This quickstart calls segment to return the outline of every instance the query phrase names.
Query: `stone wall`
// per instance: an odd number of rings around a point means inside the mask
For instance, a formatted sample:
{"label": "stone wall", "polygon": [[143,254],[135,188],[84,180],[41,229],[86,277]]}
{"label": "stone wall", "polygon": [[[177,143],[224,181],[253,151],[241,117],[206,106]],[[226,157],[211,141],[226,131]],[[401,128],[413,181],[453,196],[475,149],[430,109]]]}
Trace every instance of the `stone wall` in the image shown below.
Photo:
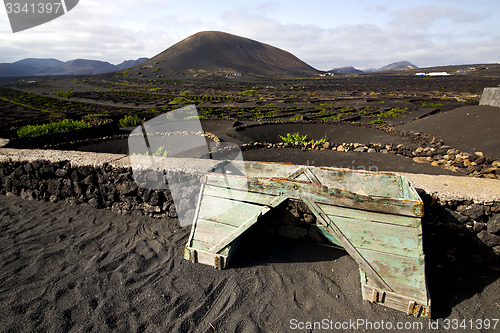
{"label": "stone wall", "polygon": [[[10,149],[2,149],[6,154],[0,156],[0,194],[10,193],[24,198],[42,201],[61,202],[72,204],[87,204],[95,208],[107,208],[122,214],[138,213],[157,218],[178,216],[171,193],[165,186],[169,179],[176,179],[178,184],[182,184],[182,196],[187,201],[180,201],[185,207],[183,213],[194,210],[200,186],[200,180],[201,171],[195,168],[191,170],[173,169],[161,174],[162,178],[157,180],[159,184],[151,184],[151,174],[159,175],[154,169],[151,173],[142,173],[135,178],[127,156],[123,155],[84,153],[82,152],[40,151],[20,150],[18,155],[12,155],[18,150]],[[25,154],[21,152],[34,152]]]}
{"label": "stone wall", "polygon": [[[180,159],[166,167],[164,172],[142,173],[135,180],[129,157],[125,155],[104,154],[64,151],[0,149],[0,194],[10,193],[28,199],[76,204],[87,204],[96,208],[107,208],[122,214],[138,213],[156,218],[177,217],[179,212],[192,219],[200,186],[200,175],[211,167],[211,161]],[[425,204],[425,216],[423,220],[424,239],[431,239],[426,245],[452,257],[462,252],[475,262],[497,260],[500,250],[500,181],[467,177],[437,176],[404,174],[418,190]],[[312,238],[318,241],[323,238],[309,225],[316,223],[315,217],[303,203],[288,202],[266,218],[267,232],[273,232],[287,238]],[[182,199],[176,199],[176,208],[171,191],[160,184],[168,183],[168,179],[175,181],[175,193],[182,193]],[[160,183],[151,185],[152,178]],[[147,182],[150,189],[144,188]]]}

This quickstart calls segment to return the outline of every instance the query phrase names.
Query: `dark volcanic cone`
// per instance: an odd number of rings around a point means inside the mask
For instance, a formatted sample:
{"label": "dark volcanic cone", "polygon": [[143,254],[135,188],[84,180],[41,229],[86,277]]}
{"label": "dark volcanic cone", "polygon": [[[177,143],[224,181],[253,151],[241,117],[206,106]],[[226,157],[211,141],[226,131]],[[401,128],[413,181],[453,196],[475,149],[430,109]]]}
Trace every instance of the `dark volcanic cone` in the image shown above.
{"label": "dark volcanic cone", "polygon": [[220,75],[239,76],[256,75],[293,77],[314,75],[320,72],[288,52],[275,47],[246,38],[222,32],[212,31],[206,32],[200,32],[181,41],[149,60],[136,67],[146,77],[157,76],[173,76],[180,75],[193,76]]}

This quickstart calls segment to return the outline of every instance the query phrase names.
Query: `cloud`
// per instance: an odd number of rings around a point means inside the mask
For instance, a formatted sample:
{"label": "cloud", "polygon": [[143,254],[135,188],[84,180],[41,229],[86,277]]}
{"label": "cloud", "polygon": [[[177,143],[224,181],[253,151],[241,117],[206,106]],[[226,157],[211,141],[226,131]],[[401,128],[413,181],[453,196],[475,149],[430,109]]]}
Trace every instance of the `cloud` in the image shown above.
{"label": "cloud", "polygon": [[413,29],[428,30],[438,23],[449,21],[456,23],[473,23],[485,18],[488,14],[477,14],[457,7],[449,6],[419,6],[421,7],[407,8],[391,12],[391,19],[390,24],[395,26]]}

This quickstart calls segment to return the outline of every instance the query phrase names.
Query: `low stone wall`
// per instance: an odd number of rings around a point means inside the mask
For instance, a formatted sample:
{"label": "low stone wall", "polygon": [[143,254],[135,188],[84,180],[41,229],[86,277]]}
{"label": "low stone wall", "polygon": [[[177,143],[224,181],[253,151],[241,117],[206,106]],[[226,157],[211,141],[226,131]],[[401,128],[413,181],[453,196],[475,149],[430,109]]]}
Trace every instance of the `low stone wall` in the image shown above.
{"label": "low stone wall", "polygon": [[168,183],[167,179],[179,179],[178,183],[182,183],[182,193],[188,202],[184,202],[185,210],[193,210],[196,204],[196,198],[199,191],[201,170],[196,168],[190,169],[176,169],[168,170],[168,175],[161,173],[164,178],[160,180],[158,185],[149,183],[148,188],[141,186],[150,181],[147,173],[135,180],[128,156],[111,154],[102,154],[68,151],[48,151],[0,149],[0,194],[11,193],[27,199],[33,199],[42,201],[63,202],[74,204],[87,204],[95,208],[108,208],[121,214],[138,213],[157,218],[178,216],[174,204],[172,196],[168,188],[162,187],[160,183]]}
{"label": "low stone wall", "polygon": [[[0,194],[10,193],[28,199],[76,204],[87,204],[96,208],[107,208],[122,214],[138,213],[156,218],[177,217],[179,212],[192,218],[200,186],[200,176],[212,166],[213,161],[207,160],[174,159],[160,159],[145,157],[153,170],[153,174],[143,173],[135,180],[131,164],[130,157],[126,155],[104,154],[69,151],[0,149]],[[477,262],[491,259],[500,254],[500,180],[463,177],[404,174],[417,189],[425,204],[425,216],[423,220],[423,229],[433,240],[431,247],[448,244],[446,248],[438,248],[437,251],[457,253],[461,245],[468,244],[467,255]],[[267,229],[287,238],[312,238],[318,240],[322,238],[309,226],[315,223],[315,217],[303,203],[290,202],[268,218]],[[176,207],[167,183],[169,178],[175,180],[175,193],[183,193]],[[450,244],[443,241],[452,237],[461,239]],[[156,184],[151,184],[151,175],[155,177]],[[168,166],[162,164],[166,160],[170,162]]]}

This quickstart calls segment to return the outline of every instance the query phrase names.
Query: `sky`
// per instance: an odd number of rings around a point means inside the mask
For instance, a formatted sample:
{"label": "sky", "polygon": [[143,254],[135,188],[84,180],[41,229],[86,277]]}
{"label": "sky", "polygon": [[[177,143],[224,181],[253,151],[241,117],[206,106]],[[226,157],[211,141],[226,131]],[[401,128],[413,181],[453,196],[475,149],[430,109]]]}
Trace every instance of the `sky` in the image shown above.
{"label": "sky", "polygon": [[152,57],[185,38],[200,31],[218,30],[249,38],[281,48],[292,53],[310,65],[321,70],[328,70],[336,67],[351,66],[361,69],[381,67],[393,62],[406,60],[420,67],[460,64],[500,63],[500,0],[432,0],[407,1],[379,0],[320,1],[314,0],[241,1],[227,0],[187,0],[183,1],[163,0],[80,0],[79,4],[65,15],[43,25],[17,33],[12,33],[5,7],[0,10],[0,63],[12,62],[26,58],[54,58],[66,61],[79,58],[101,60],[116,64],[128,59],[136,59],[140,57]]}

